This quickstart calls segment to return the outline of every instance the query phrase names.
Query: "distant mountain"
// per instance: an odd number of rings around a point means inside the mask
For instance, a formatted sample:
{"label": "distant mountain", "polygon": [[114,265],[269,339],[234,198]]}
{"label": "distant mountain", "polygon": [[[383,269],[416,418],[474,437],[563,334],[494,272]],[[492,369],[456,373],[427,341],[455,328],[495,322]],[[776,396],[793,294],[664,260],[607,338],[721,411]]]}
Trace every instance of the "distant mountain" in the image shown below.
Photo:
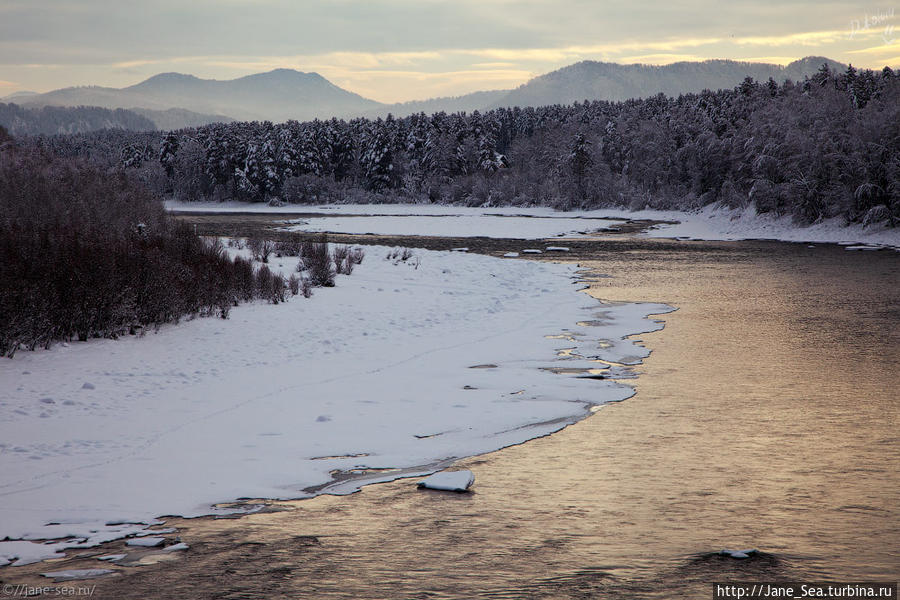
{"label": "distant mountain", "polygon": [[38,94],[38,92],[28,91],[22,90],[24,91],[18,91],[1,98],[0,97],[0,101],[5,102],[9,102],[29,96],[33,96]]}
{"label": "distant mountain", "polygon": [[95,107],[63,107],[51,106],[27,108],[13,103],[0,103],[0,125],[13,135],[62,134],[83,133],[104,129],[122,129],[136,131],[151,131],[156,129],[154,122],[142,115],[123,109],[110,109]]}
{"label": "distant mountain", "polygon": [[377,109],[370,111],[364,115],[371,118],[385,116],[389,113],[396,117],[403,117],[413,114],[420,113],[431,114],[442,111],[449,113],[462,112],[470,113],[475,110],[482,110],[498,102],[509,94],[511,90],[493,90],[491,91],[481,91],[455,97],[443,97],[426,100],[414,101],[384,105]]}
{"label": "distant mountain", "polygon": [[682,62],[661,66],[583,61],[537,77],[513,90],[482,91],[460,96],[393,104],[383,104],[340,88],[318,74],[281,69],[224,81],[203,79],[179,73],[162,73],[133,86],[120,89],[94,86],[65,88],[42,94],[22,95],[16,102],[31,106],[91,106],[132,109],[150,118],[159,129],[174,129],[236,119],[281,121],[319,118],[394,115],[399,117],[420,112],[469,112],[507,106],[538,106],[588,100],[621,100],[651,96],[660,93],[671,95],[735,87],[747,76],[762,82],[771,77],[780,82],[786,79],[799,80],[816,72],[824,63],[834,70],[844,70],[846,66],[823,57],[807,57],[785,66],[727,60],[711,60],[700,62]]}
{"label": "distant mountain", "polygon": [[583,61],[534,78],[516,89],[478,92],[461,96],[385,105],[364,115],[371,117],[385,115],[389,112],[398,117],[420,112],[428,114],[439,111],[450,112],[484,110],[500,107],[570,104],[586,100],[606,100],[615,101],[652,96],[661,93],[674,96],[685,93],[734,88],[747,76],[765,82],[770,76],[780,83],[788,79],[799,81],[814,74],[825,63],[833,70],[844,71],[845,65],[824,57],[805,57],[786,66],[726,60],[711,60],[700,62],[682,62],[661,66]]}
{"label": "distant mountain", "polygon": [[127,88],[85,87],[66,88],[25,98],[21,102],[36,105],[58,105],[69,106],[88,105],[112,108],[136,108],[156,110],[179,108],[199,113],[222,115],[244,120],[264,120],[283,121],[291,119],[304,120],[362,113],[382,105],[336,86],[317,73],[305,73],[288,69],[277,69],[272,71],[224,81],[200,79],[191,75],[168,73],[157,75]]}
{"label": "distant mountain", "polygon": [[165,110],[156,110],[141,108],[131,108],[130,110],[151,120],[158,130],[166,131],[207,125],[213,123],[229,123],[235,121],[233,118],[221,115],[212,115],[194,112],[180,108],[173,108]]}
{"label": "distant mountain", "polygon": [[834,70],[844,70],[847,66],[823,57],[808,57],[793,62],[786,66],[725,60],[711,60],[700,62],[680,62],[662,66],[634,64],[630,65],[590,61],[583,61],[535,78],[510,92],[491,106],[536,106],[552,104],[568,104],[586,100],[606,100],[615,101],[652,96],[661,93],[672,96],[709,89],[713,90],[733,88],[748,76],[758,81],[766,81],[770,76],[780,83],[788,79],[797,81],[815,73],[824,63]]}

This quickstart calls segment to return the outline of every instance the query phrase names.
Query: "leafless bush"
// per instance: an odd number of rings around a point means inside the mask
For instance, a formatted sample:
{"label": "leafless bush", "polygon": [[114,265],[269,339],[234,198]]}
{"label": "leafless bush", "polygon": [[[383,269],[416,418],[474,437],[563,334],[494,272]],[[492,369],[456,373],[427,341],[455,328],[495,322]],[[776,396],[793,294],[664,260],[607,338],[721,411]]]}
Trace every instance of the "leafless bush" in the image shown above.
{"label": "leafless bush", "polygon": [[229,238],[227,244],[228,248],[241,249],[246,247],[245,239],[240,238]]}
{"label": "leafless bush", "polygon": [[347,275],[351,275],[353,271],[354,265],[351,258],[349,253],[337,268],[339,273]]}
{"label": "leafless bush", "polygon": [[252,300],[256,295],[256,282],[253,267],[251,262],[241,257],[235,257],[234,263],[235,290],[244,301]]}
{"label": "leafless bush", "polygon": [[346,245],[338,245],[333,250],[336,273],[348,275],[352,274],[353,270],[355,264],[360,264],[362,260],[362,256],[360,256],[361,250],[357,248],[352,249]]}
{"label": "leafless bush", "polygon": [[301,258],[303,269],[308,272],[308,278],[313,286],[322,287],[333,287],[335,274],[334,262],[327,243],[323,236],[322,241],[304,241],[302,245]]}
{"label": "leafless bush", "polygon": [[274,252],[277,257],[296,257],[301,255],[302,243],[300,240],[295,238],[290,240],[280,240],[275,243]]}
{"label": "leafless bush", "polygon": [[358,247],[354,247],[350,253],[350,258],[353,264],[357,265],[362,264],[363,260],[365,256],[365,252],[362,248]]}
{"label": "leafless bush", "polygon": [[297,275],[292,273],[288,281],[288,286],[292,295],[295,296],[299,294],[300,288],[300,279]]}
{"label": "leafless bush", "polygon": [[311,298],[313,291],[313,285],[308,277],[302,277],[300,284],[300,290],[302,294],[305,298]]}
{"label": "leafless bush", "polygon": [[273,304],[277,304],[281,302],[285,302],[287,299],[286,292],[287,294],[287,284],[282,274],[275,274],[272,279],[272,285],[269,299]]}
{"label": "leafless bush", "polygon": [[335,245],[333,249],[333,257],[336,268],[339,273],[342,272],[342,264],[349,255],[350,253],[350,247],[347,245],[340,244],[342,245]]}
{"label": "leafless bush", "polygon": [[414,252],[410,248],[402,247],[403,248],[397,247],[390,250],[386,256],[386,259],[394,261],[396,263],[403,262],[407,261],[414,256]]}
{"label": "leafless bush", "polygon": [[275,250],[275,243],[274,241],[255,236],[247,239],[247,247],[252,253],[254,258],[264,263],[268,263],[268,258]]}
{"label": "leafless bush", "polygon": [[267,299],[271,297],[271,291],[273,288],[274,275],[267,265],[261,265],[256,273],[257,296]]}

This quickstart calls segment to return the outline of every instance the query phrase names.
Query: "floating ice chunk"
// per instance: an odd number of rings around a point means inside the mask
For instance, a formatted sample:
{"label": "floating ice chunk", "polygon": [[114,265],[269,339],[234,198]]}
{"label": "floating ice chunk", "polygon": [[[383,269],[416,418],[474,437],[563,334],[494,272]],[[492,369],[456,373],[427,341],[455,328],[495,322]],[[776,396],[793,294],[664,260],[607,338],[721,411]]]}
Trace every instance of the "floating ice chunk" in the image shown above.
{"label": "floating ice chunk", "polygon": [[751,556],[758,554],[758,549],[734,550],[724,549],[719,552],[720,555],[727,556],[737,559],[745,559]]}
{"label": "floating ice chunk", "polygon": [[518,257],[520,253],[516,252],[508,252],[504,254],[503,257],[510,258]]}
{"label": "floating ice chunk", "polygon": [[157,547],[162,546],[165,542],[165,538],[159,537],[141,537],[127,540],[126,544],[130,546],[147,547]]}
{"label": "floating ice chunk", "polygon": [[466,492],[470,486],[474,483],[474,474],[468,470],[461,470],[459,471],[445,471],[434,474],[419,482],[417,487],[445,491]]}
{"label": "floating ice chunk", "polygon": [[542,254],[542,251],[538,249],[525,249],[521,251],[524,254]]}
{"label": "floating ice chunk", "polygon": [[854,245],[850,246],[845,246],[845,249],[851,251],[857,251],[864,250],[862,251],[880,250],[882,246],[868,245]]}
{"label": "floating ice chunk", "polygon": [[55,582],[97,578],[115,572],[114,570],[106,569],[76,569],[72,570],[67,570],[41,573],[43,577],[53,578]]}
{"label": "floating ice chunk", "polygon": [[183,542],[178,543],[174,544],[163,549],[164,552],[171,552],[189,550],[189,545]]}
{"label": "floating ice chunk", "polygon": [[97,560],[113,562],[121,560],[127,556],[127,554],[107,554],[109,555],[97,556]]}
{"label": "floating ice chunk", "polygon": [[568,252],[570,251],[570,247],[556,246],[550,246],[546,247],[547,251]]}

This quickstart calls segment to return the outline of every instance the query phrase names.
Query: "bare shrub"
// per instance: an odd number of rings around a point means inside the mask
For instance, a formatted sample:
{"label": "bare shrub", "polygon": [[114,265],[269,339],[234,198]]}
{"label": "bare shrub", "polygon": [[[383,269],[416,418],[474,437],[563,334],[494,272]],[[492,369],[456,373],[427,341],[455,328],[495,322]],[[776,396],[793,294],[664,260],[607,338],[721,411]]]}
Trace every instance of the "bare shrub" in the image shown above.
{"label": "bare shrub", "polygon": [[341,244],[343,245],[335,245],[332,252],[336,270],[339,273],[343,273],[343,264],[349,255],[350,253],[350,246]]}
{"label": "bare shrub", "polygon": [[274,252],[277,257],[297,257],[301,255],[302,242],[299,239],[295,238],[290,240],[282,240],[275,242]]}
{"label": "bare shrub", "polygon": [[354,247],[350,253],[350,258],[353,264],[357,265],[362,264],[363,260],[365,256],[365,252],[362,248],[358,247]]}
{"label": "bare shrub", "polygon": [[275,241],[270,240],[254,236],[247,239],[247,247],[253,255],[254,259],[264,263],[268,263],[269,256],[275,251]]}
{"label": "bare shrub", "polygon": [[303,242],[301,254],[302,258],[303,269],[308,272],[308,276],[313,286],[322,287],[334,287],[335,270],[333,258],[329,250],[328,245],[323,235],[322,241],[315,241],[307,240]]}
{"label": "bare shrub", "polygon": [[247,301],[252,300],[256,295],[256,285],[253,267],[251,262],[241,257],[234,258],[234,265],[233,269],[235,281],[235,290],[240,296],[242,300]]}
{"label": "bare shrub", "polygon": [[300,279],[297,275],[292,273],[288,281],[288,286],[292,295],[295,296],[299,294],[300,288]]}
{"label": "bare shrub", "polygon": [[312,283],[308,277],[302,277],[300,284],[300,290],[302,294],[305,298],[310,298],[313,293],[313,287]]}
{"label": "bare shrub", "polygon": [[354,264],[349,254],[344,259],[341,264],[338,268],[338,272],[347,275],[351,275],[353,271]]}
{"label": "bare shrub", "polygon": [[286,301],[287,284],[282,274],[273,274],[271,289],[269,296],[269,300],[274,304]]}
{"label": "bare shrub", "polygon": [[256,272],[256,295],[259,297],[268,299],[271,295],[271,291],[273,287],[273,282],[274,276],[268,266],[262,264]]}
{"label": "bare shrub", "polygon": [[405,262],[414,256],[414,252],[409,248],[401,247],[391,249],[386,256],[386,260],[392,260],[395,264],[401,262]]}

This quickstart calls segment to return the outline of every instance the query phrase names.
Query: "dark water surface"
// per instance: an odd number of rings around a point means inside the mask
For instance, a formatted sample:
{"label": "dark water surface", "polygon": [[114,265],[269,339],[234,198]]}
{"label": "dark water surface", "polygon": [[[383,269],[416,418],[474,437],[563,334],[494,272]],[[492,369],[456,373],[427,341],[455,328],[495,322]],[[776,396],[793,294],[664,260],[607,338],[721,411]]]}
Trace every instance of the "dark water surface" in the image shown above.
{"label": "dark water surface", "polygon": [[[593,279],[591,293],[601,299],[662,302],[679,308],[664,317],[665,330],[642,337],[653,353],[638,370],[637,395],[556,434],[459,463],[477,474],[473,495],[420,492],[409,479],[369,487],[354,495],[286,503],[292,510],[231,520],[197,520],[176,522],[192,550],[177,562],[146,566],[117,579],[100,580],[94,597],[108,598],[711,598],[711,582],[726,580],[897,580],[900,569],[900,392],[900,252],[850,252],[839,247],[759,242],[672,242],[646,240],[625,251],[578,257],[582,265],[611,276]],[[724,548],[760,548],[762,555],[742,561],[706,554]]]}

